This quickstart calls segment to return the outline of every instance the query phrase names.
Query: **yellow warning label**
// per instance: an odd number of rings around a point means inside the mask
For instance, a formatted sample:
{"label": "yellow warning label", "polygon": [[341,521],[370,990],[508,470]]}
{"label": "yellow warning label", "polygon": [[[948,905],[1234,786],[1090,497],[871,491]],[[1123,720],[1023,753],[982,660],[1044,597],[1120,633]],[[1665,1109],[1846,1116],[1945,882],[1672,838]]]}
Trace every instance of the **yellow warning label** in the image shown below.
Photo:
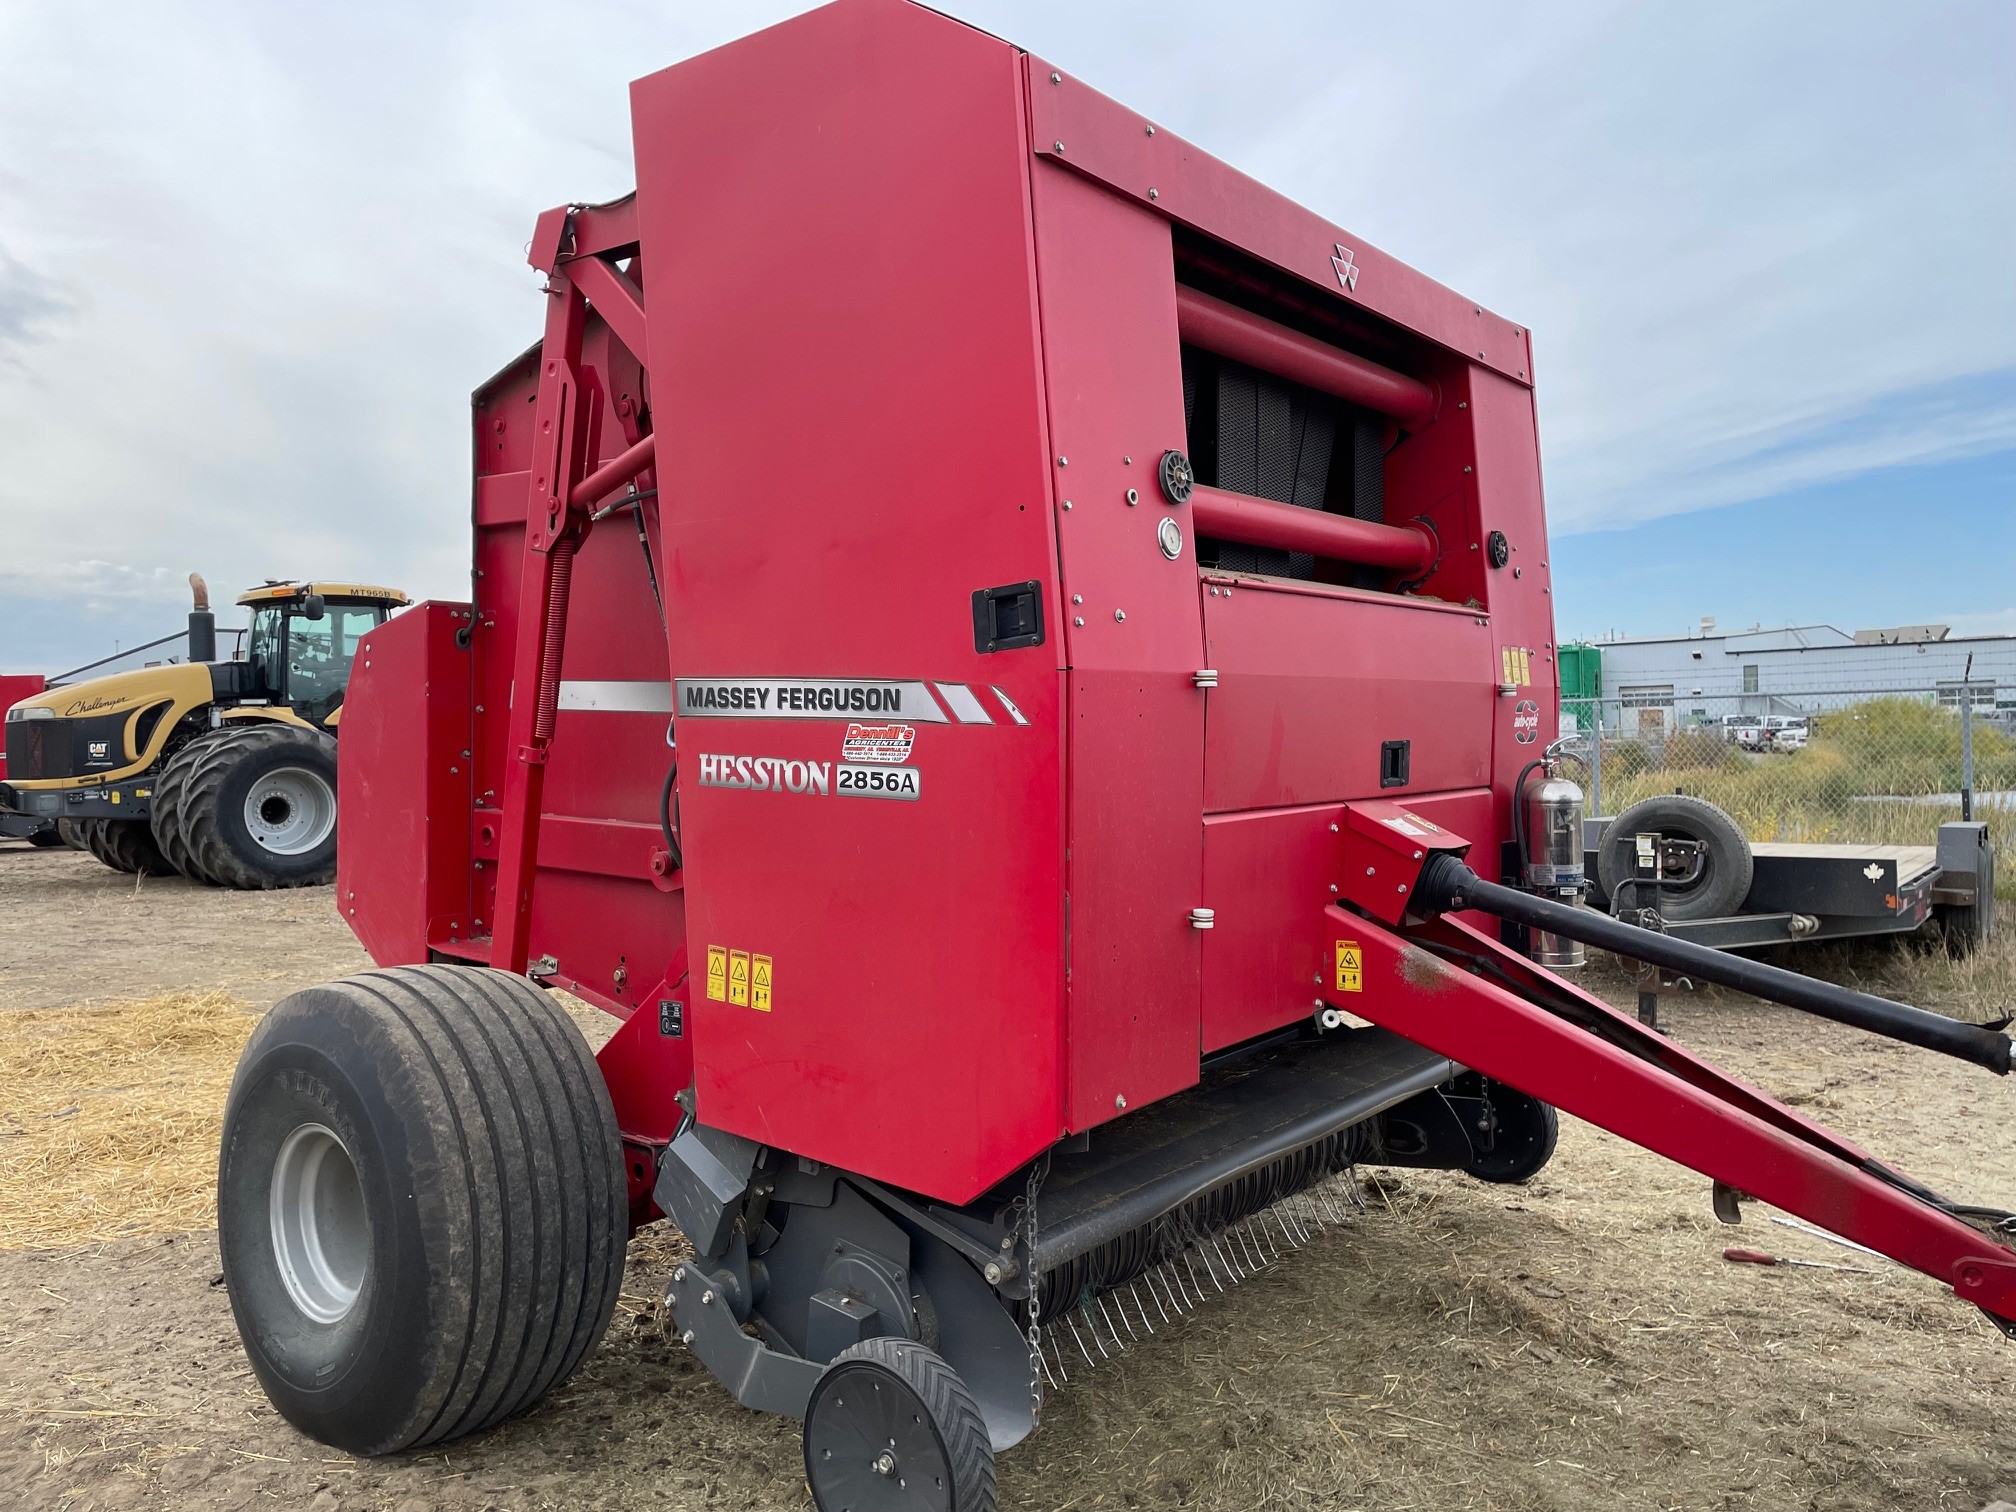
{"label": "yellow warning label", "polygon": [[1529,648],[1505,646],[1501,648],[1501,684],[1515,686],[1528,686],[1531,682],[1531,652]]}
{"label": "yellow warning label", "polygon": [[707,970],[706,995],[710,1000],[726,1001],[727,953],[726,947],[709,946],[707,950]]}
{"label": "yellow warning label", "polygon": [[751,997],[750,1006],[758,1012],[771,1012],[771,999],[773,972],[772,958],[768,955],[756,954],[752,958]]}
{"label": "yellow warning label", "polygon": [[731,950],[729,956],[728,1002],[740,1006],[749,1006],[750,966],[750,956],[748,952]]}
{"label": "yellow warning label", "polygon": [[1362,949],[1357,941],[1338,940],[1335,946],[1335,985],[1337,991],[1355,993],[1362,991]]}

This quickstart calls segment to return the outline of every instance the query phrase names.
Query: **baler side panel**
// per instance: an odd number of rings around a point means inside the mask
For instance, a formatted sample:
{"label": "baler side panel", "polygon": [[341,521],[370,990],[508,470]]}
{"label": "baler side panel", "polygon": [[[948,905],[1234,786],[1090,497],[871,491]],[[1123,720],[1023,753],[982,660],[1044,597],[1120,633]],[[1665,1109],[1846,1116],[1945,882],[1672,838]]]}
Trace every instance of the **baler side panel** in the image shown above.
{"label": "baler side panel", "polygon": [[[1209,1054],[1312,1016],[1332,984],[1329,946],[1300,927],[1283,927],[1283,921],[1306,918],[1312,909],[1337,901],[1338,837],[1346,805],[1331,803],[1206,816],[1204,827],[1204,896],[1217,911],[1213,929],[1203,935],[1202,1049]],[[1477,787],[1446,793],[1407,795],[1408,809],[1459,834],[1490,834],[1494,801],[1491,790]],[[1332,998],[1339,1006],[1350,1008],[1348,999]]]}
{"label": "baler side panel", "polygon": [[1498,316],[1243,173],[1032,54],[1028,59],[1034,144],[1038,153],[1125,196],[1242,250],[1340,298],[1520,381],[1531,382],[1531,362],[1525,328]]}
{"label": "baler side panel", "polygon": [[[654,419],[664,488],[662,562],[674,677],[685,680],[824,679],[944,685],[892,713],[775,718],[775,710],[683,708],[677,716],[693,989],[688,998],[699,1116],[712,1125],[950,1201],[972,1198],[1060,1134],[1063,949],[1062,637],[1039,374],[1022,74],[1015,50],[955,22],[894,1],[829,7],[636,82],[633,101]],[[851,722],[907,726],[915,801],[865,799],[834,788]],[[1044,643],[992,652],[975,648],[973,592],[1033,581],[1043,594]],[[731,974],[761,955],[774,975],[767,1012]],[[755,783],[734,758],[787,762],[799,789]],[[709,950],[720,951],[725,976],[716,996],[706,991]]]}
{"label": "baler side panel", "polygon": [[[1155,478],[1161,453],[1185,446],[1172,252],[1165,220],[1038,157],[1032,167],[1036,241],[1066,642],[1070,651],[1069,883],[1071,910],[1067,1124],[1080,1130],[1192,1084],[1197,1078],[1201,952],[1189,912],[1200,904],[1204,697],[1191,675],[1205,664],[1187,511],[1170,508]],[[1182,525],[1184,546],[1172,561],[1157,542],[1165,517]]]}
{"label": "baler side panel", "polygon": [[1494,787],[1506,797],[1508,817],[1513,784],[1521,767],[1537,757],[1556,736],[1559,716],[1559,677],[1556,656],[1550,558],[1543,504],[1534,401],[1530,390],[1488,371],[1472,369],[1469,390],[1476,446],[1480,507],[1491,528],[1505,532],[1510,555],[1506,566],[1492,571],[1489,593],[1493,627],[1500,649],[1499,676],[1505,675],[1503,648],[1510,648],[1513,693],[1499,697],[1492,757]]}
{"label": "baler side panel", "polygon": [[427,601],[398,615],[362,638],[347,687],[339,745],[337,903],[345,919],[378,966],[418,964],[429,960],[429,939],[465,932],[469,924],[470,765],[471,656],[457,641],[470,622],[471,606]]}
{"label": "baler side panel", "polygon": [[[1220,676],[1211,698],[1204,806],[1213,813],[1372,797],[1398,797],[1482,786],[1490,775],[1486,737],[1493,714],[1494,655],[1491,626],[1475,613],[1389,595],[1246,581],[1202,590],[1211,662]],[[1407,782],[1382,789],[1381,749],[1389,741],[1409,742]]]}

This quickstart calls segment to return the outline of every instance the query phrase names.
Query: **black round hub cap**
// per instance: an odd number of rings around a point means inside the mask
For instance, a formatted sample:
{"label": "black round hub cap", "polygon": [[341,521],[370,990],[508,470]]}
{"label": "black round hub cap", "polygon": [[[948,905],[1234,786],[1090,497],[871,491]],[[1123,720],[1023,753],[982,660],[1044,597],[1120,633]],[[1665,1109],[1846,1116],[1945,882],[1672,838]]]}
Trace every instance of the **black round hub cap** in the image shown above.
{"label": "black round hub cap", "polygon": [[804,1430],[808,1476],[819,1508],[860,1512],[950,1512],[953,1492],[947,1453],[924,1402],[896,1373],[870,1362],[843,1362],[828,1370],[818,1381],[808,1405]]}
{"label": "black round hub cap", "polygon": [[1181,451],[1171,450],[1163,454],[1159,468],[1159,479],[1162,490],[1171,503],[1180,505],[1188,501],[1191,496],[1195,480],[1193,469],[1187,457]]}

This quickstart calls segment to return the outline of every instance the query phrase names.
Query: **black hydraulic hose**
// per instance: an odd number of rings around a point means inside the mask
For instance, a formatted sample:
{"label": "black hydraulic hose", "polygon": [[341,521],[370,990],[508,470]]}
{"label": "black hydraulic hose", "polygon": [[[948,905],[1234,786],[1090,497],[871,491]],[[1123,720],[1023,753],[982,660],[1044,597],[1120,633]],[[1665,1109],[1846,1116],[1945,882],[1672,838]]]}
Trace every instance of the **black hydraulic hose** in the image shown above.
{"label": "black hydraulic hose", "polygon": [[1959,1058],[2006,1076],[2011,1069],[2012,1041],[2007,1034],[1728,954],[1484,880],[1454,856],[1437,853],[1424,867],[1416,887],[1416,905],[1438,912],[1474,909],[1793,1007],[1827,1019]]}

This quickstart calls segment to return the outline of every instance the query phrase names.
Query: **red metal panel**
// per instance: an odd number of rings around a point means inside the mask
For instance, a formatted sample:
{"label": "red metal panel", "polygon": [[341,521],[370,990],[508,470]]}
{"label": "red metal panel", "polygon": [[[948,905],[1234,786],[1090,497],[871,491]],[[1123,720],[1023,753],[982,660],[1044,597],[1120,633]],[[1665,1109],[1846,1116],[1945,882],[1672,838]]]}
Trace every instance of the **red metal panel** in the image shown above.
{"label": "red metal panel", "polygon": [[1512,377],[1530,382],[1531,364],[1524,328],[1497,316],[1085,85],[1067,73],[1030,55],[1029,66],[1033,144],[1037,152],[1168,216],[1224,241],[1357,305]]}
{"label": "red metal panel", "polygon": [[337,900],[339,908],[375,962],[381,965],[424,963],[432,934],[467,936],[470,923],[469,873],[471,657],[456,641],[469,623],[469,606],[429,601],[406,610],[364,637],[353,665],[340,727]]}
{"label": "red metal panel", "polygon": [[[701,785],[703,759],[746,755],[837,764],[847,719],[682,716],[678,722],[692,960],[703,965],[709,946],[773,958],[772,1011],[692,994],[698,1109],[709,1123],[946,1199],[968,1198],[1048,1144],[1062,1128],[1062,640],[1039,379],[1020,62],[1006,44],[907,4],[864,2],[822,9],[633,85],[640,230],[651,266],[646,288],[678,291],[647,303],[656,432],[678,475],[660,516],[673,671],[679,678],[933,680],[966,689],[990,715],[985,725],[904,706],[923,790],[915,803]],[[1048,633],[1043,646],[983,654],[973,644],[972,592],[1026,580],[1042,585]]]}
{"label": "red metal panel", "polygon": [[[1203,1050],[1211,1053],[1311,1016],[1328,980],[1327,947],[1303,926],[1311,909],[1336,901],[1343,860],[1341,825],[1347,811],[1341,803],[1208,816],[1204,828],[1204,902],[1215,911],[1214,927],[1203,935]],[[1494,796],[1485,788],[1412,796],[1406,801],[1409,810],[1460,834],[1489,833]]]}
{"label": "red metal panel", "polygon": [[[1093,184],[1038,164],[1033,186],[1058,534],[1071,656],[1070,884],[1071,925],[1068,1123],[1078,1130],[1191,1084],[1196,1079],[1200,947],[1188,915],[1200,902],[1202,693],[1190,679],[1204,663],[1187,509],[1170,510],[1155,479],[1161,453],[1185,444],[1172,263],[1166,223]],[[1166,517],[1178,520],[1185,539],[1177,560],[1166,557],[1155,534]]]}
{"label": "red metal panel", "polygon": [[1493,712],[1493,642],[1485,617],[1462,609],[1343,589],[1218,579],[1202,587],[1210,664],[1220,676],[1211,697],[1206,762],[1206,807],[1213,812],[1346,800],[1380,794],[1380,748],[1384,741],[1410,741],[1410,782],[1386,793],[1402,795],[1479,787],[1489,779],[1489,756],[1484,740]]}
{"label": "red metal panel", "polygon": [[[0,675],[0,715],[17,702],[40,694],[46,686],[46,679],[40,674],[20,674],[16,675]],[[6,761],[4,742],[0,742],[0,780],[4,780],[6,775]]]}
{"label": "red metal panel", "polygon": [[1537,757],[1558,731],[1559,696],[1550,565],[1543,505],[1534,404],[1530,390],[1478,369],[1471,374],[1469,395],[1476,445],[1479,506],[1490,526],[1506,533],[1510,555],[1506,567],[1490,570],[1486,591],[1501,658],[1496,673],[1503,682],[1509,667],[1512,692],[1501,691],[1494,723],[1494,784],[1508,801],[1520,766]]}

